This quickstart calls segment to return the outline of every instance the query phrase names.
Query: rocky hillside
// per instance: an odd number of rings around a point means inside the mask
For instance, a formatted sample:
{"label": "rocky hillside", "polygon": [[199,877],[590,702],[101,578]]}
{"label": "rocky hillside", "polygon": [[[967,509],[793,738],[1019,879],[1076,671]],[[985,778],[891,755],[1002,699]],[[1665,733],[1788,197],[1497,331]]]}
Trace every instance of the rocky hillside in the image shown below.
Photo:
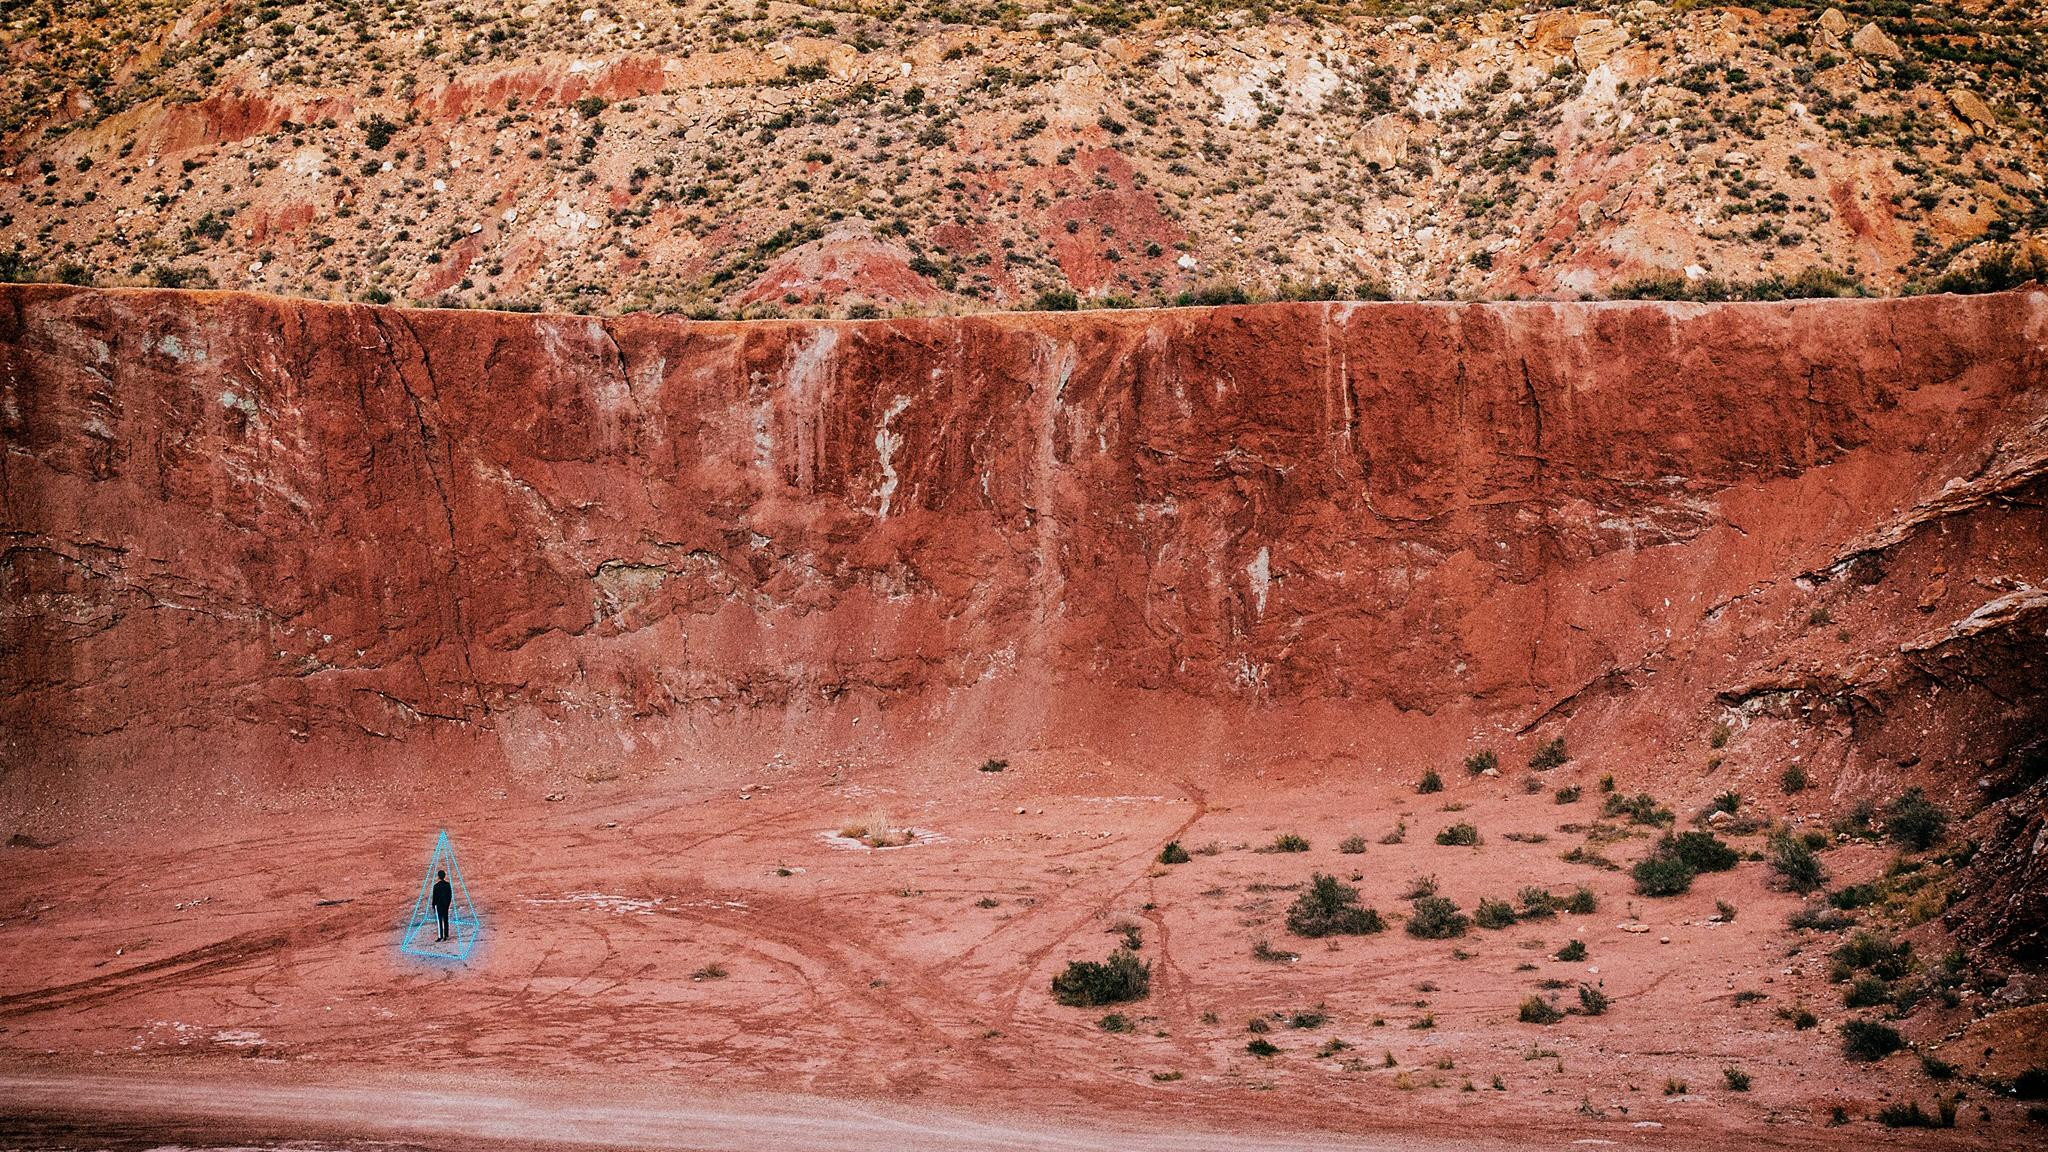
{"label": "rocky hillside", "polygon": [[512,4],[261,0],[0,0],[7,71],[0,107],[0,271],[8,278],[251,289],[332,299],[701,315],[856,315],[1245,298],[1762,295],[1913,291],[2039,240],[2045,230],[2043,8],[2035,2],[1633,3],[999,3],[952,0],[807,5],[739,0]]}

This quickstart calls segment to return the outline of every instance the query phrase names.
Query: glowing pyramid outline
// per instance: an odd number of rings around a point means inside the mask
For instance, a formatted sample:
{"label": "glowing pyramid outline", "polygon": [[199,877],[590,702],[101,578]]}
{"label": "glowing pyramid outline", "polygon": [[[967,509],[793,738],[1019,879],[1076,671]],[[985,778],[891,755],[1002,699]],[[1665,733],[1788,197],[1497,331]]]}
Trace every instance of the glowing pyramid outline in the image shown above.
{"label": "glowing pyramid outline", "polygon": [[[459,962],[466,959],[481,937],[481,922],[469,894],[449,836],[445,830],[441,830],[426,867],[419,894],[412,909],[401,945],[401,952],[426,959]],[[431,894],[438,872],[445,869],[453,890],[450,912],[450,940],[440,942],[438,918],[432,905]]]}

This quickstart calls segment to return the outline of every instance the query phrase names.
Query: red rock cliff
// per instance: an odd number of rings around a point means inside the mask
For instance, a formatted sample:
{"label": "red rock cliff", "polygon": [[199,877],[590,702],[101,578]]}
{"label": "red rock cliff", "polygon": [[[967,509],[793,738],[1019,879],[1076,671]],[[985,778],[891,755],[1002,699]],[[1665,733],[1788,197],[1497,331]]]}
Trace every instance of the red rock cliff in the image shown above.
{"label": "red rock cliff", "polygon": [[[312,790],[422,762],[478,764],[532,778],[593,762],[644,765],[1060,746],[1209,755],[1224,763],[1329,753],[1398,759],[1461,753],[1469,738],[1594,718],[1633,743],[1632,770],[1718,711],[1798,715],[1880,701],[1879,720],[1910,710],[1951,642],[1977,660],[1973,615],[2048,578],[2041,503],[2048,383],[2048,294],[1716,306],[1655,304],[1319,305],[836,323],[719,324],[336,306],[241,295],[9,288],[0,293],[0,378],[4,378],[6,806],[20,818],[144,778],[159,804],[194,805],[229,784]],[[2024,713],[2042,607],[2024,602],[1988,631],[2010,683],[1972,716],[2006,734]],[[1828,595],[1842,632],[1809,627]]]}

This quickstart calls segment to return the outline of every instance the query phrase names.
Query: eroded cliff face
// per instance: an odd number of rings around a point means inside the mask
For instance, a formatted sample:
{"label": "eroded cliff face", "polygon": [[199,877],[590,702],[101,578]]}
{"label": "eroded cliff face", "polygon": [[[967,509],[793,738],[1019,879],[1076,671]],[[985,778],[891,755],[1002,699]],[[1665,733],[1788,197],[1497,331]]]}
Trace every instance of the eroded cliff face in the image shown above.
{"label": "eroded cliff face", "polygon": [[[1835,790],[1859,788],[1913,755],[1924,772],[2011,749],[2040,717],[2041,586],[2048,581],[2048,294],[1748,305],[1316,305],[861,322],[727,324],[335,306],[243,295],[10,288],[0,293],[0,378],[4,378],[5,806],[24,827],[110,795],[146,794],[162,812],[207,807],[221,794],[305,796],[456,765],[518,787],[619,770],[748,768],[768,760],[1079,750],[1255,766],[1296,758],[1396,768],[1563,728],[1627,777],[1669,771],[1714,722],[1785,726],[1784,740],[1727,769],[1763,775],[1789,757],[1824,766]],[[1941,776],[1966,801],[1982,763]]]}

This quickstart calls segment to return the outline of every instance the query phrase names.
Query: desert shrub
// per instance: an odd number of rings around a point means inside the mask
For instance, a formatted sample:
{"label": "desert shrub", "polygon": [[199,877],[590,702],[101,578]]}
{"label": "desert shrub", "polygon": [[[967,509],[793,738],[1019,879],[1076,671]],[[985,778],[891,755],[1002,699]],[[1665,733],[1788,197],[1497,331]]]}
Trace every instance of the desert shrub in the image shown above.
{"label": "desert shrub", "polygon": [[1574,803],[1580,799],[1582,794],[1581,788],[1577,784],[1558,788],[1554,794],[1555,803],[1562,805]]}
{"label": "desert shrub", "polygon": [[1787,794],[1794,794],[1804,791],[1808,785],[1808,775],[1800,764],[1791,764],[1784,769],[1780,778],[1781,789]]}
{"label": "desert shrub", "polygon": [[1570,757],[1567,752],[1564,738],[1560,736],[1539,746],[1529,759],[1529,767],[1538,771],[1545,771],[1559,767],[1568,762]]}
{"label": "desert shrub", "polygon": [[1910,974],[1913,964],[1911,941],[1894,941],[1884,935],[1867,931],[1859,931],[1835,950],[1832,957],[1838,973],[1844,978],[1849,972],[1868,971],[1885,980],[1896,980]]}
{"label": "desert shrub", "polygon": [[1532,994],[1524,998],[1519,1007],[1518,1018],[1520,1022],[1547,1025],[1553,1024],[1564,1018],[1565,1013],[1544,998]]}
{"label": "desert shrub", "polygon": [[1518,893],[1517,898],[1521,906],[1520,917],[1527,919],[1547,919],[1555,916],[1558,902],[1546,889],[1534,886],[1526,886]]}
{"label": "desert shrub", "polygon": [[1474,921],[1479,927],[1491,929],[1502,929],[1512,926],[1516,921],[1516,915],[1511,905],[1504,901],[1481,898],[1474,913]]}
{"label": "desert shrub", "polygon": [[1483,750],[1472,754],[1465,758],[1464,765],[1468,773],[1472,775],[1479,775],[1490,769],[1497,770],[1498,766],[1498,756],[1491,750]]}
{"label": "desert shrub", "polygon": [[1602,991],[1592,985],[1581,983],[1578,989],[1581,1013],[1590,1016],[1604,1015],[1610,1004],[1610,998]]}
{"label": "desert shrub", "polygon": [[1440,775],[1433,768],[1425,771],[1415,788],[1419,794],[1430,794],[1442,791],[1443,785]]}
{"label": "desert shrub", "polygon": [[1609,818],[1627,816],[1632,823],[1656,827],[1670,824],[1675,821],[1675,816],[1669,809],[1661,806],[1653,797],[1646,793],[1639,793],[1633,797],[1627,797],[1617,792],[1608,794],[1603,802],[1602,815]]}
{"label": "desert shrub", "polygon": [[1860,1062],[1875,1062],[1903,1047],[1903,1039],[1896,1029],[1877,1021],[1858,1018],[1844,1022],[1840,1028],[1845,1058]]}
{"label": "desert shrub", "polygon": [[1827,895],[1827,902],[1831,907],[1845,911],[1859,909],[1870,905],[1878,901],[1880,894],[1875,884],[1862,883],[1846,886]]}
{"label": "desert shrub", "polygon": [[1809,1030],[1817,1026],[1819,1020],[1810,1010],[1803,1008],[1796,1009],[1780,1009],[1779,1017],[1791,1023],[1796,1030],[1800,1031]]}
{"label": "desert shrub", "polygon": [[1890,998],[1890,989],[1888,984],[1880,978],[1873,975],[1865,975],[1860,977],[1851,984],[1844,997],[1845,1006],[1851,1008],[1861,1008],[1877,1006],[1886,1003]]}
{"label": "desert shrub", "polygon": [[2048,1067],[2040,1066],[2033,1066],[2021,1072],[2013,1081],[2012,1088],[2015,1095],[2022,1099],[2031,1100],[2048,1099]]}
{"label": "desert shrub", "polygon": [[1185,848],[1177,841],[1169,841],[1162,849],[1157,858],[1159,863],[1169,865],[1188,863],[1192,858]]}
{"label": "desert shrub", "polygon": [[2048,282],[2048,258],[2018,246],[1993,248],[1972,266],[1946,273],[1935,282],[1934,288],[1937,292],[1967,294],[2005,291],[2033,281]]}
{"label": "desert shrub", "polygon": [[1407,889],[1402,894],[1401,898],[1405,899],[1414,900],[1437,894],[1439,885],[1435,875],[1414,877]]}
{"label": "desert shrub", "polygon": [[1854,925],[1857,918],[1845,912],[1816,905],[1807,905],[1797,910],[1788,917],[1787,923],[1789,928],[1797,930],[1837,931]]}
{"label": "desert shrub", "polygon": [[1063,972],[1052,977],[1052,992],[1061,1005],[1082,1007],[1116,1003],[1143,998],[1149,994],[1150,963],[1142,962],[1129,949],[1117,949],[1104,962],[1072,961]]}
{"label": "desert shrub", "polygon": [[1697,871],[1675,852],[1656,850],[1641,860],[1631,869],[1637,893],[1651,897],[1664,897],[1677,895],[1687,891]]}
{"label": "desert shrub", "polygon": [[1589,887],[1582,885],[1564,900],[1564,910],[1573,914],[1581,915],[1594,913],[1598,908],[1598,897]]}
{"label": "desert shrub", "polygon": [[1050,288],[1040,293],[1034,304],[1035,309],[1041,311],[1074,311],[1080,309],[1081,301],[1077,294],[1070,289]]}
{"label": "desert shrub", "polygon": [[1339,851],[1346,854],[1360,854],[1365,852],[1368,846],[1366,840],[1362,835],[1352,834],[1343,839],[1339,845]]}
{"label": "desert shrub", "polygon": [[1953,1079],[1959,1070],[1956,1066],[1929,1053],[1923,1053],[1920,1058],[1923,1072],[1932,1079],[1939,1081],[1947,1081]]}
{"label": "desert shrub", "polygon": [[1279,835],[1265,851],[1276,853],[1295,853],[1308,851],[1310,846],[1308,840],[1298,835],[1290,833]]}
{"label": "desert shrub", "polygon": [[1576,962],[1585,960],[1588,953],[1585,943],[1578,939],[1572,939],[1554,954],[1555,959],[1566,962]]}
{"label": "desert shrub", "polygon": [[1246,1051],[1260,1058],[1270,1058],[1281,1051],[1277,1046],[1264,1038],[1255,1038],[1246,1044]]}
{"label": "desert shrub", "polygon": [[1414,900],[1412,913],[1404,929],[1412,936],[1424,939],[1446,939],[1462,936],[1470,926],[1470,919],[1460,911],[1456,903],[1450,899],[1428,894]]}
{"label": "desert shrub", "polygon": [[1771,867],[1783,883],[1792,890],[1803,893],[1810,892],[1822,886],[1826,879],[1826,871],[1812,848],[1802,840],[1784,832],[1772,837],[1769,843]]}
{"label": "desert shrub", "polygon": [[1362,935],[1380,932],[1386,927],[1377,910],[1360,905],[1357,890],[1329,875],[1314,873],[1308,888],[1299,895],[1287,913],[1286,921],[1289,932],[1306,937],[1322,937],[1332,935]]}
{"label": "desert shrub", "polygon": [[1731,1091],[1740,1092],[1748,1092],[1751,1085],[1751,1077],[1747,1072],[1732,1066],[1724,1067],[1723,1074],[1724,1082]]}
{"label": "desert shrub", "polygon": [[1879,1123],[1889,1128],[1934,1128],[1940,1126],[1935,1119],[1924,1112],[1916,1100],[1889,1105],[1879,1110],[1875,1117]]}
{"label": "desert shrub", "polygon": [[1948,819],[1947,813],[1927,799],[1920,787],[1912,787],[1889,804],[1885,811],[1885,827],[1887,835],[1896,843],[1913,850],[1925,850],[1938,841],[1944,833]]}
{"label": "desert shrub", "polygon": [[1465,823],[1458,823],[1450,826],[1437,833],[1435,839],[1437,844],[1447,846],[1477,846],[1482,840],[1475,826]]}
{"label": "desert shrub", "polygon": [[1105,1032],[1116,1033],[1127,1033],[1135,1031],[1135,1025],[1127,1018],[1120,1014],[1113,1013],[1103,1016],[1098,1022],[1098,1027]]}
{"label": "desert shrub", "polygon": [[1274,963],[1290,963],[1299,959],[1298,953],[1274,948],[1264,938],[1254,941],[1251,952],[1254,958]]}
{"label": "desert shrub", "polygon": [[1319,1028],[1328,1022],[1328,1014],[1318,1009],[1294,1012],[1288,1019],[1289,1027],[1300,1030],[1311,1030]]}
{"label": "desert shrub", "polygon": [[1741,858],[1736,850],[1709,832],[1688,831],[1669,839],[1671,851],[1697,872],[1718,872],[1733,869]]}

